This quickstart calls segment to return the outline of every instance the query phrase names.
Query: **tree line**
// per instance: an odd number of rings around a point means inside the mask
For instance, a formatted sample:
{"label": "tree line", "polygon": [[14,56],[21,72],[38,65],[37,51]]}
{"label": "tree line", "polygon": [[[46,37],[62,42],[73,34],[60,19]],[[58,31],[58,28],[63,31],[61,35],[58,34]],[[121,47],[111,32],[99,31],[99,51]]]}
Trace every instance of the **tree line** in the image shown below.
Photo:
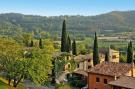
{"label": "tree line", "polygon": [[[90,17],[92,16],[56,16],[52,17],[40,16],[27,15],[12,13],[4,14],[0,14],[0,20],[1,18],[0,27],[0,34],[2,33],[6,35],[11,36],[15,35],[15,34],[24,32],[26,33],[31,32],[33,31],[36,36],[38,36],[38,32],[44,31],[49,32],[53,37],[56,33],[59,37],[61,34],[60,35],[61,30],[61,25],[60,25],[65,17],[68,22],[67,25],[68,25],[67,27],[70,34],[70,36],[76,36],[76,37],[81,39],[85,37],[86,36],[92,36],[94,32],[100,33],[103,34],[107,34],[111,35],[113,32],[115,35],[116,31],[117,33],[126,32],[130,32],[134,31],[134,26],[135,22],[133,18],[134,18],[134,10],[132,13],[132,11],[130,12],[113,12],[102,15],[94,16]],[[126,20],[123,20],[124,19]]]}

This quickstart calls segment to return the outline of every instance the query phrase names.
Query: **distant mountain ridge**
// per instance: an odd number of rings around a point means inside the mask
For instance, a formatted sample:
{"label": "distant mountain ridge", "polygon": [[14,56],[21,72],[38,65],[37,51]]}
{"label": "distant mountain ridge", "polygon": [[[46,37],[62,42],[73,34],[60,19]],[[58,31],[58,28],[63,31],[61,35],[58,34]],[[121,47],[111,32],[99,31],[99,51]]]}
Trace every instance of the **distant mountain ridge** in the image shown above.
{"label": "distant mountain ridge", "polygon": [[62,22],[65,18],[66,19],[67,25],[67,31],[72,34],[75,35],[84,35],[88,36],[92,34],[96,31],[102,34],[116,33],[125,32],[131,32],[135,30],[135,11],[112,11],[112,12],[104,14],[93,16],[78,16],[80,15],[74,16],[51,16],[51,17],[32,15],[25,15],[17,13],[14,13],[0,14],[0,32],[4,34],[11,35],[16,33],[17,32],[28,32],[35,31],[33,32],[42,31],[46,31],[51,33],[52,34],[61,34]]}

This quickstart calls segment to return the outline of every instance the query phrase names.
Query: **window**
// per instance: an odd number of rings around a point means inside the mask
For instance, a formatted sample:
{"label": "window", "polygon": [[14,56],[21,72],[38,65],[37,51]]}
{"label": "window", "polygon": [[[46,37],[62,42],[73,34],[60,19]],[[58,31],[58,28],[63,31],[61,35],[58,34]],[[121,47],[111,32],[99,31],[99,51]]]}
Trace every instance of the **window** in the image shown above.
{"label": "window", "polygon": [[104,84],[107,84],[107,79],[104,79]]}
{"label": "window", "polygon": [[92,68],[90,67],[92,66],[88,66],[88,69]]}
{"label": "window", "polygon": [[90,59],[88,59],[88,62],[90,62]]}
{"label": "window", "polygon": [[98,78],[96,78],[96,82],[100,82],[100,79]]}
{"label": "window", "polygon": [[113,54],[112,59],[116,59],[116,55],[114,55]]}
{"label": "window", "polygon": [[77,64],[77,68],[79,68],[79,64]]}
{"label": "window", "polygon": [[120,87],[114,86],[113,85],[113,89],[122,89]]}
{"label": "window", "polygon": [[70,68],[70,64],[68,64],[68,68]]}

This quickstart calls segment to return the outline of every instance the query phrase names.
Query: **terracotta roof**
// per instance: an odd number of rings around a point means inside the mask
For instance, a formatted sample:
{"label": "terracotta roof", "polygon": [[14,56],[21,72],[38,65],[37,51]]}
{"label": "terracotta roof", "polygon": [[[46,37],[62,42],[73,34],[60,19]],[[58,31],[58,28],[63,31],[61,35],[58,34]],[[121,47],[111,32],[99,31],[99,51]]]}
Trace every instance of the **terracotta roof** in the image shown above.
{"label": "terracotta roof", "polygon": [[127,88],[135,89],[135,78],[133,77],[125,76],[123,76],[118,79],[114,81],[112,81],[108,84],[115,86],[117,86]]}
{"label": "terracotta roof", "polygon": [[132,68],[132,64],[124,63],[120,63],[108,62],[104,62],[100,64],[98,64],[94,67],[87,71],[90,73],[93,73],[106,75],[113,76],[119,76],[124,75],[129,72]]}
{"label": "terracotta roof", "polygon": [[73,73],[80,74],[81,75],[88,76],[88,73],[86,71],[82,70],[76,70],[78,71],[74,71]]}

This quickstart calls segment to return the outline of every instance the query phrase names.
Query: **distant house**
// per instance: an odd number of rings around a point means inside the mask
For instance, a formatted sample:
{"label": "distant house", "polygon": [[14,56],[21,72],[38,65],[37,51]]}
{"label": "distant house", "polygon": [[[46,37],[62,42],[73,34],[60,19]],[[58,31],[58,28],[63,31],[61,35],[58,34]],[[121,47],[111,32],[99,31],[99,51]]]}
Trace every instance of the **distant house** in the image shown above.
{"label": "distant house", "polygon": [[90,69],[88,72],[88,89],[112,89],[111,86],[108,85],[109,82],[114,81],[118,79],[119,79],[119,77],[124,75],[126,76],[130,76],[135,77],[135,69],[133,65],[133,64],[122,63],[112,62],[104,62],[100,64],[98,64]]}
{"label": "distant house", "polygon": [[74,59],[77,63],[77,70],[85,70],[90,69],[93,65],[92,56],[90,54],[82,55],[81,54],[75,57],[74,58]]}
{"label": "distant house", "polygon": [[[66,61],[68,60],[72,60],[72,55],[70,53],[64,52],[57,52],[59,53],[54,53],[53,56],[54,59],[57,60],[62,59]],[[71,66],[70,62],[67,62],[63,67],[63,71],[68,70]]]}
{"label": "distant house", "polygon": [[109,84],[111,87],[111,89],[135,89],[135,77],[123,76],[121,77],[115,81],[111,81]]}
{"label": "distant house", "polygon": [[[87,70],[91,68],[92,66],[93,68],[93,55],[92,54],[88,54],[84,55],[81,54],[79,55],[75,57],[74,56],[74,60],[78,63],[77,68],[78,69],[83,70]],[[100,64],[101,63],[105,61],[105,55],[101,53],[99,53]]]}
{"label": "distant house", "polygon": [[116,50],[114,50],[110,48],[109,49],[109,61],[112,62],[119,62],[120,57],[118,56],[120,56],[120,52]]}
{"label": "distant house", "polygon": [[[112,62],[119,62],[120,58],[120,52],[116,50],[109,48],[110,49],[100,48],[99,50],[100,54],[105,54],[107,51],[109,54],[109,61]],[[102,63],[103,60],[99,60],[102,61],[99,63]]]}

